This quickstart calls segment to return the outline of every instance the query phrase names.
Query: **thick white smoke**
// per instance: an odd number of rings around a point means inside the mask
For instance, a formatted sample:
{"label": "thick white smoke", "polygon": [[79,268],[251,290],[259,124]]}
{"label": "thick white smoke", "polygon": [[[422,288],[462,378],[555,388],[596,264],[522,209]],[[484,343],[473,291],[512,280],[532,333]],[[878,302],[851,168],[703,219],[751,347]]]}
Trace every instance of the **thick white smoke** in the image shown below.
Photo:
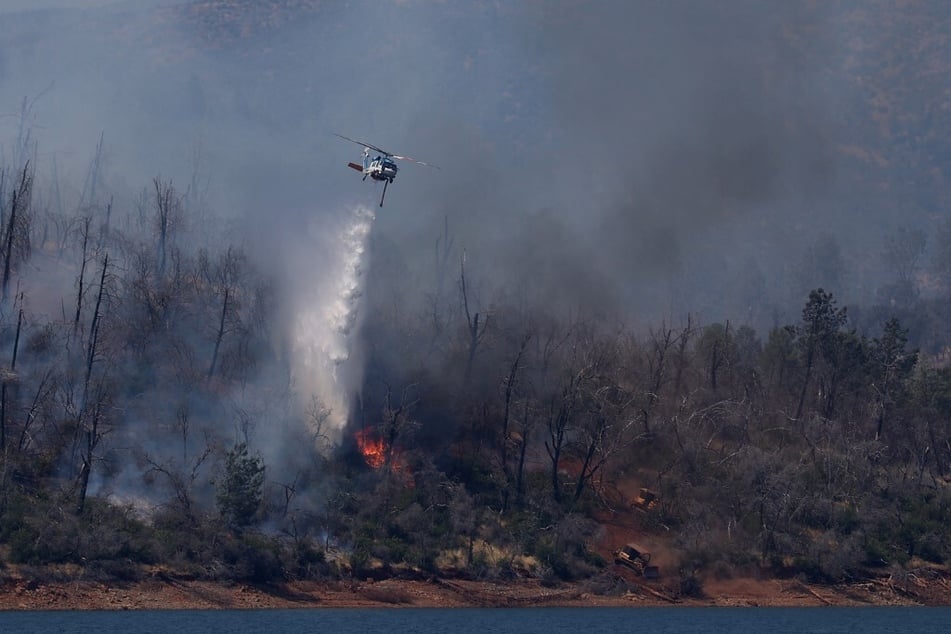
{"label": "thick white smoke", "polygon": [[347,422],[350,401],[360,377],[359,360],[353,358],[354,335],[359,324],[367,243],[375,215],[371,209],[358,205],[332,220],[322,217],[313,219],[307,235],[310,251],[298,260],[308,264],[309,272],[296,269],[302,280],[296,285],[295,310],[292,328],[292,366],[294,385],[304,407],[310,407],[316,398],[322,408],[329,410],[323,429],[318,430],[333,437],[338,435]]}

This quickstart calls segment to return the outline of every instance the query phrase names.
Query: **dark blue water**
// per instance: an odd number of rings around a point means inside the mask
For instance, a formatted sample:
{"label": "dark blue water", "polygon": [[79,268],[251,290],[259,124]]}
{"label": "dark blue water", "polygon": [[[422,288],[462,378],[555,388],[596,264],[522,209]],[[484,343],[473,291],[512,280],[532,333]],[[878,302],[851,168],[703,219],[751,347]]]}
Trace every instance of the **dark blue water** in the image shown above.
{"label": "dark blue water", "polygon": [[566,633],[577,634],[596,632],[652,634],[677,633],[760,633],[775,634],[808,632],[830,634],[850,633],[873,634],[909,631],[918,634],[951,632],[951,608],[896,608],[890,607],[834,608],[659,608],[634,607],[624,608],[436,609],[319,609],[230,611],[226,610],[99,612],[90,611],[0,612],[0,634],[63,633],[181,634],[204,633],[240,634],[259,633],[402,634],[410,632],[435,632],[450,634],[539,633],[550,634]]}

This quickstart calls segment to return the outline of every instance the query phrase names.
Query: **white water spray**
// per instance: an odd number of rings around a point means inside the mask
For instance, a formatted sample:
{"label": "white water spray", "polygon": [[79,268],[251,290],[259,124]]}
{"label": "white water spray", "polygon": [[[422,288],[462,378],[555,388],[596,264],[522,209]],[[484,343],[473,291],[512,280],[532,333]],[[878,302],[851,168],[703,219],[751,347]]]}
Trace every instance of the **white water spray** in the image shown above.
{"label": "white water spray", "polygon": [[308,270],[297,270],[299,278],[293,324],[293,380],[303,407],[309,408],[315,397],[329,413],[323,433],[337,436],[347,422],[350,400],[356,388],[361,369],[347,366],[353,355],[353,338],[359,324],[366,247],[375,214],[367,207],[357,206],[331,222],[325,217],[314,220],[307,237],[308,251],[297,260]]}

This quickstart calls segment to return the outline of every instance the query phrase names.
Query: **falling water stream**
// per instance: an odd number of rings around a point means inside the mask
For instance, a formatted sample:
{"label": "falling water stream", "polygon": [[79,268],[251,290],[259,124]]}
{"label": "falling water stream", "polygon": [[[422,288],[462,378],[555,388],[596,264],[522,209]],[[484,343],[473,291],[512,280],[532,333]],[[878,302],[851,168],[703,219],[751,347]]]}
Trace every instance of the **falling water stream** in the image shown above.
{"label": "falling water stream", "polygon": [[305,405],[316,397],[324,408],[329,409],[328,423],[330,428],[323,431],[335,434],[342,430],[347,420],[350,396],[354,393],[360,369],[347,366],[353,355],[354,335],[358,329],[363,291],[367,244],[375,215],[370,208],[358,206],[348,210],[332,224],[324,219],[313,226],[313,274],[300,291],[293,327],[293,362],[294,382],[298,393]]}

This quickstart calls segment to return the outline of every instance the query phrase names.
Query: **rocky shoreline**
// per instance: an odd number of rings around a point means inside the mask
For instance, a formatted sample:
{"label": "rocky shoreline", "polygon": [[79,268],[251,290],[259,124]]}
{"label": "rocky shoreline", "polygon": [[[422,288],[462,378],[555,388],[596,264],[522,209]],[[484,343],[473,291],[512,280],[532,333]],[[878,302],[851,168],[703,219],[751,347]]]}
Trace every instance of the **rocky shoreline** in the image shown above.
{"label": "rocky shoreline", "polygon": [[674,596],[664,585],[639,584],[615,594],[594,594],[580,585],[568,584],[547,587],[533,580],[506,583],[437,579],[426,581],[394,579],[341,582],[294,582],[266,587],[180,579],[165,576],[136,582],[108,584],[84,580],[40,583],[23,579],[7,579],[0,587],[0,610],[110,610],[356,608],[569,607],[700,606],[869,606],[873,605],[932,606],[951,605],[951,581],[946,578],[901,583],[880,579],[831,586],[807,584],[797,580],[728,579],[705,582],[703,596],[686,598]]}

